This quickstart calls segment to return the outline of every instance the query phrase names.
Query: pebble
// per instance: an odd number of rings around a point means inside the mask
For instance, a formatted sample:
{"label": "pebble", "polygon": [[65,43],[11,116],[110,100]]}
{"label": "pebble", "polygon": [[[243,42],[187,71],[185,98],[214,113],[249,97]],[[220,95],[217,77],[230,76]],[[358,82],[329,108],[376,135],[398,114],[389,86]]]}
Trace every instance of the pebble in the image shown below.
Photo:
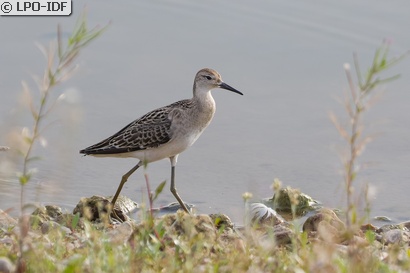
{"label": "pebble", "polygon": [[10,273],[15,271],[15,267],[11,261],[6,257],[0,257],[0,272],[3,273]]}
{"label": "pebble", "polygon": [[386,231],[388,232],[383,233],[382,238],[382,242],[384,242],[386,244],[397,244],[408,243],[410,235],[409,232],[398,229],[393,229],[391,230]]}

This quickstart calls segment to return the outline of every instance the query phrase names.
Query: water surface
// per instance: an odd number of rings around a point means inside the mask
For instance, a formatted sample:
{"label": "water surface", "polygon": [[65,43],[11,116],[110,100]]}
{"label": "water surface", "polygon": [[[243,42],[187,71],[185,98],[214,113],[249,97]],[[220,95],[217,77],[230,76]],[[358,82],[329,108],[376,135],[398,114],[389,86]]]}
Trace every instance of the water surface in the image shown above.
{"label": "water surface", "polygon": [[[337,100],[348,90],[342,65],[351,61],[354,50],[359,54],[363,68],[368,66],[376,48],[385,37],[392,40],[391,55],[397,55],[410,49],[410,37],[408,33],[410,4],[406,1],[314,1],[233,1],[124,1],[120,4],[110,1],[86,1],[89,26],[111,24],[106,32],[82,52],[79,59],[80,68],[75,76],[55,90],[55,97],[66,91],[69,98],[48,121],[56,121],[45,134],[49,146],[35,150],[43,159],[36,163],[38,173],[26,192],[26,200],[59,204],[71,210],[82,196],[114,194],[122,175],[138,162],[132,159],[120,159],[81,157],[77,151],[111,135],[133,120],[150,110],[192,96],[192,84],[195,73],[203,67],[211,67],[220,72],[225,82],[243,92],[244,97],[220,90],[212,91],[218,107],[214,120],[195,145],[180,156],[177,168],[177,188],[184,201],[195,204],[199,212],[225,212],[237,222],[242,222],[243,208],[242,192],[251,191],[256,199],[272,195],[270,187],[275,177],[287,185],[298,188],[331,207],[344,207],[344,200],[340,158],[343,142],[328,117],[330,110],[343,117],[343,108]],[[376,193],[371,197],[372,215],[386,215],[398,222],[409,218],[407,194],[410,190],[410,126],[410,91],[409,59],[388,72],[387,76],[401,72],[402,78],[387,85],[381,99],[366,115],[366,133],[377,135],[360,160],[370,166],[361,171],[358,182],[369,182]],[[55,38],[56,25],[60,23],[67,36],[83,7],[77,3],[72,17],[1,17],[0,84],[0,145],[7,142],[7,134],[13,125],[28,126],[28,114],[18,107],[22,80],[26,79],[36,92],[31,77],[42,73],[46,62],[35,44],[47,44]],[[144,172],[140,170],[132,176],[122,192],[138,202],[146,199]],[[1,184],[0,208],[16,207],[19,188],[17,182],[6,178]],[[153,188],[164,180],[169,180],[170,168],[168,159],[150,165],[145,171]],[[156,202],[159,207],[175,200],[167,188]],[[356,191],[360,191],[361,185],[357,184]]]}

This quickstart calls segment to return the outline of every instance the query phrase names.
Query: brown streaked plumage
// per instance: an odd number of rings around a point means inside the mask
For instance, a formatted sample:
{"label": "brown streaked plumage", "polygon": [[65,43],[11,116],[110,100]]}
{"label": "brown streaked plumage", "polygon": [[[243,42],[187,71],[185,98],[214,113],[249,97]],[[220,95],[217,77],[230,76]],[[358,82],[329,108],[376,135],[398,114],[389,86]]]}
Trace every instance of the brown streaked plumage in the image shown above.
{"label": "brown streaked plumage", "polygon": [[80,153],[87,155],[117,157],[134,157],[140,160],[138,164],[125,174],[123,176],[119,186],[112,200],[114,206],[124,184],[132,173],[136,171],[143,163],[148,163],[169,157],[171,161],[171,191],[181,206],[185,211],[189,212],[185,204],[179,196],[175,187],[175,168],[178,155],[193,144],[198,138],[211,121],[215,112],[215,103],[210,91],[215,88],[222,88],[243,95],[243,94],[232,87],[223,82],[218,72],[208,68],[199,71],[196,75],[193,88],[193,98],[179,101],[164,107],[159,108],[148,113],[134,121],[112,136],[98,143],[80,151]]}

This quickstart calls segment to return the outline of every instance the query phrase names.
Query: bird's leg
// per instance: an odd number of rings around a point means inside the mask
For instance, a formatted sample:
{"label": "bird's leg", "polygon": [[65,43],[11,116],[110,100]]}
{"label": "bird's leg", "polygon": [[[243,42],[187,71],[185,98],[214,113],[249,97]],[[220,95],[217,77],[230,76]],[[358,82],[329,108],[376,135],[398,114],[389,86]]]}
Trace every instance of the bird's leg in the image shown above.
{"label": "bird's leg", "polygon": [[119,195],[123,187],[123,186],[128,179],[130,175],[131,175],[142,165],[142,161],[141,161],[129,171],[125,174],[122,177],[121,181],[115,194],[112,200],[111,201],[112,206],[114,209],[114,206]]}
{"label": "bird's leg", "polygon": [[177,160],[177,156],[179,155],[177,155],[170,158],[171,162],[171,181],[170,190],[179,203],[182,208],[188,213],[189,213],[189,211],[186,206],[185,204],[177,192],[177,190],[175,186],[175,168]]}

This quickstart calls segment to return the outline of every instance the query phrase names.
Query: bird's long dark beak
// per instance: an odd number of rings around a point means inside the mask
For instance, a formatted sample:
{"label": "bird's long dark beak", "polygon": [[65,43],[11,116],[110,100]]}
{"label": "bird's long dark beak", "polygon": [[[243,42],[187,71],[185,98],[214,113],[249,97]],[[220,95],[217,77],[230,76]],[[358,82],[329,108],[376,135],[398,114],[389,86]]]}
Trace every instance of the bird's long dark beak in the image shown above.
{"label": "bird's long dark beak", "polygon": [[241,95],[243,95],[243,93],[239,91],[234,88],[223,82],[218,86],[223,89],[224,89],[237,93]]}

